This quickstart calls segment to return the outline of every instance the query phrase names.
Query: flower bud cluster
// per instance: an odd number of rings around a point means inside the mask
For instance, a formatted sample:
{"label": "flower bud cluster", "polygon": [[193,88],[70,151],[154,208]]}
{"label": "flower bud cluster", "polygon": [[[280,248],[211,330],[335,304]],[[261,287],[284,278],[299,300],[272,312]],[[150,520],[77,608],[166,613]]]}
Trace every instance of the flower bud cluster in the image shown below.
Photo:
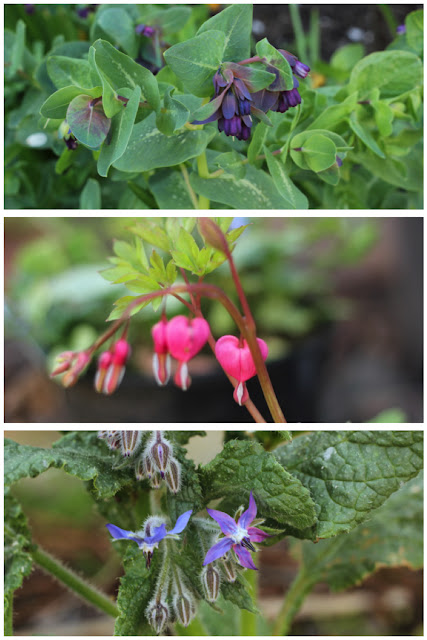
{"label": "flower bud cluster", "polygon": [[106,440],[108,447],[112,450],[116,450],[120,449],[123,456],[126,458],[133,456],[138,450],[141,443],[142,436],[142,432],[137,430],[125,431],[114,430],[110,431],[103,430],[98,432],[98,437],[102,439]]}
{"label": "flower bud cluster", "polygon": [[138,480],[148,479],[152,488],[159,488],[164,481],[171,492],[175,494],[179,492],[181,479],[181,468],[180,464],[173,456],[173,448],[171,443],[163,436],[161,431],[155,431],[149,439],[142,453],[135,462],[135,475]]}

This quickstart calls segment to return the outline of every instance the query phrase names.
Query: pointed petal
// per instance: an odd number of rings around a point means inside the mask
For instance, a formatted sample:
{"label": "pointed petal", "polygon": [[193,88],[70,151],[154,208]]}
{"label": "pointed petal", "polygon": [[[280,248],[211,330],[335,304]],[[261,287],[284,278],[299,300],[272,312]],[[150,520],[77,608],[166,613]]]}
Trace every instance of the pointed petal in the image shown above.
{"label": "pointed petal", "polygon": [[231,535],[236,532],[237,528],[237,524],[232,517],[225,513],[220,511],[208,508],[207,511],[210,516],[219,524],[222,532],[226,535]]}
{"label": "pointed petal", "polygon": [[237,106],[237,102],[236,98],[231,90],[228,90],[226,94],[222,103],[222,111],[223,115],[226,119],[230,119],[238,112]]}
{"label": "pointed petal", "polygon": [[249,505],[247,510],[242,514],[238,521],[238,525],[244,529],[247,529],[248,527],[255,518],[257,513],[257,507],[251,490],[250,494]]}
{"label": "pointed petal", "polygon": [[187,525],[192,513],[192,510],[190,510],[179,516],[176,522],[175,526],[172,530],[167,533],[169,534],[178,534],[182,532],[185,528]]}
{"label": "pointed petal", "polygon": [[138,544],[143,541],[143,538],[138,536],[133,532],[124,530],[112,524],[107,524],[106,527],[111,535],[115,540],[126,539],[134,541]]}
{"label": "pointed petal", "polygon": [[154,533],[152,536],[144,538],[144,542],[148,544],[153,544],[159,542],[164,538],[166,537],[167,533],[165,523],[154,529]]}
{"label": "pointed petal", "polygon": [[266,538],[271,537],[271,535],[266,533],[260,529],[255,527],[250,527],[247,529],[251,542],[263,542]]}
{"label": "pointed petal", "polygon": [[240,545],[236,544],[232,547],[238,558],[240,563],[243,567],[251,569],[258,570],[254,564],[251,556],[248,550]]}
{"label": "pointed petal", "polygon": [[203,562],[203,567],[210,563],[219,558],[227,553],[233,544],[233,541],[229,538],[224,538],[210,548]]}

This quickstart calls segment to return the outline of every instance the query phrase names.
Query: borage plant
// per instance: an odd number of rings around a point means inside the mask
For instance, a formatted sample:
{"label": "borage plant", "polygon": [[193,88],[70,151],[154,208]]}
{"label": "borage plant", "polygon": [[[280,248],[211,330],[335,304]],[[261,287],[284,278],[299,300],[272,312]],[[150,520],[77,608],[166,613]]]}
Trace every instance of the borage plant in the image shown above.
{"label": "borage plant", "polygon": [[[196,467],[185,450],[189,439],[204,432],[176,431],[111,431],[67,433],[48,450],[5,440],[5,598],[6,634],[12,634],[12,596],[36,563],[86,601],[116,619],[115,634],[128,636],[165,635],[288,635],[293,618],[316,583],[325,582],[335,591],[358,584],[378,567],[404,565],[419,569],[423,560],[423,431],[374,431],[314,432],[292,438],[288,431],[261,431],[227,434],[222,449],[209,463]],[[122,559],[124,569],[116,604],[31,541],[31,535],[26,519],[10,487],[22,477],[35,477],[51,467],[59,468],[82,480],[103,517],[106,529],[93,535],[107,535]],[[262,546],[273,545],[286,536],[300,567],[273,625],[261,615],[257,579],[262,557]]]}
{"label": "borage plant", "polygon": [[[233,4],[207,20],[204,6],[143,5],[93,6],[77,19],[73,8],[56,9],[67,26],[68,42],[59,34],[49,42],[32,41],[33,33],[52,33],[52,8],[37,4],[30,15],[9,6],[6,12],[6,47],[7,146],[5,188],[9,207],[40,207],[200,209],[224,207],[242,209],[369,208],[422,208],[422,75],[423,24],[422,11],[412,12],[388,49],[365,56],[362,45],[349,45],[338,50],[327,65],[319,59],[320,28],[313,23],[311,46],[300,45],[304,39],[296,6],[290,5],[297,38],[296,46],[309,57],[300,60],[285,42],[274,47],[266,37],[252,46],[252,4]],[[40,158],[50,158],[45,170],[39,171]]]}
{"label": "borage plant", "polygon": [[[152,326],[153,349],[153,375],[160,386],[168,383],[171,373],[171,357],[177,362],[173,382],[185,392],[191,384],[188,364],[207,342],[234,388],[233,397],[238,404],[245,407],[256,422],[266,422],[249,396],[245,381],[257,375],[266,401],[274,422],[287,422],[276,397],[265,363],[268,353],[267,344],[257,336],[256,323],[248,304],[232,255],[235,243],[246,227],[230,228],[231,218],[198,218],[198,245],[192,234],[196,226],[196,218],[159,218],[144,220],[130,229],[134,236],[134,244],[121,241],[115,243],[116,257],[112,258],[113,267],[103,272],[104,277],[114,283],[123,283],[137,296],[126,296],[118,300],[108,319],[114,322],[91,346],[80,352],[67,351],[59,355],[52,376],[62,375],[61,383],[66,387],[73,386],[102,346],[110,344],[98,357],[95,385],[96,391],[109,395],[117,389],[124,375],[126,363],[131,355],[131,348],[127,339],[131,317],[150,303],[159,314],[159,321]],[[224,335],[216,341],[203,314],[202,303],[204,298],[212,299],[223,306],[235,322],[239,335]],[[232,301],[220,287],[205,281],[205,277],[221,265],[227,260],[241,309]],[[180,314],[171,319],[167,318],[167,300],[172,297],[178,299],[187,315]],[[144,247],[144,242],[161,250],[165,259],[154,249],[148,262]]]}

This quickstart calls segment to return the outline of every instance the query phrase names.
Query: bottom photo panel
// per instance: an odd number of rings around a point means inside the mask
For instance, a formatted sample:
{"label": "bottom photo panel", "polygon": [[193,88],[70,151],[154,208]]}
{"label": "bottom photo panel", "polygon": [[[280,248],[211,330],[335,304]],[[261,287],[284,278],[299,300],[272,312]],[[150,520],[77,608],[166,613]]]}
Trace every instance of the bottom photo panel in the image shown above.
{"label": "bottom photo panel", "polygon": [[423,430],[296,430],[292,431],[246,430],[87,430],[9,430],[4,437],[5,635],[38,636],[289,636],[422,636],[423,592]]}

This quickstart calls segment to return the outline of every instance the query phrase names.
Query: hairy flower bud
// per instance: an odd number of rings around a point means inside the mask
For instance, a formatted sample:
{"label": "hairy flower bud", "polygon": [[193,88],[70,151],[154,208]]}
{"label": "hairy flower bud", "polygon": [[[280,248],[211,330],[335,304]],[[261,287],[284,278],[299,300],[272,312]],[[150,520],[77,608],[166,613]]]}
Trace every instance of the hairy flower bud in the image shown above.
{"label": "hairy flower bud", "polygon": [[150,457],[144,453],[144,457],[143,458],[145,475],[146,475],[148,479],[151,479],[153,475],[155,472],[153,463]]}
{"label": "hairy flower bud", "polygon": [[175,494],[179,492],[180,486],[181,474],[181,470],[180,465],[177,460],[171,457],[169,460],[169,466],[165,474],[165,480],[168,487],[171,492]]}
{"label": "hairy flower bud", "polygon": [[146,611],[146,616],[150,625],[153,627],[157,634],[160,634],[163,629],[167,623],[169,618],[169,608],[165,600],[160,600],[158,601],[151,601]]}
{"label": "hairy flower bud", "polygon": [[144,462],[144,458],[143,456],[139,456],[136,461],[135,464],[135,474],[136,480],[140,481],[144,479],[146,475]]}
{"label": "hairy flower bud", "polygon": [[150,485],[153,489],[157,489],[160,488],[162,481],[162,479],[159,473],[155,472],[154,473],[150,479]]}
{"label": "hairy flower bud", "polygon": [[236,568],[235,564],[228,554],[222,561],[221,565],[225,575],[228,582],[232,583],[235,582],[237,576],[236,572]]}
{"label": "hairy flower bud", "polygon": [[194,603],[190,595],[186,593],[184,594],[176,594],[174,598],[173,605],[174,611],[177,618],[180,623],[186,628],[194,616],[195,612],[195,608]]}
{"label": "hairy flower bud", "polygon": [[150,454],[155,464],[163,477],[166,470],[168,466],[169,457],[171,453],[171,446],[169,442],[163,437],[160,431],[156,431],[154,436],[152,440],[150,440],[149,446]]}
{"label": "hairy flower bud", "polygon": [[120,431],[116,430],[109,430],[111,431],[107,431],[107,443],[110,449],[113,450],[117,450],[121,444],[121,440]]}
{"label": "hairy flower bud", "polygon": [[220,582],[220,575],[218,570],[211,564],[203,568],[201,575],[201,580],[206,599],[210,602],[215,602],[219,596]]}
{"label": "hairy flower bud", "polygon": [[138,448],[141,441],[142,435],[140,431],[137,430],[133,431],[120,431],[121,447],[122,453],[124,457],[129,457],[133,455]]}

